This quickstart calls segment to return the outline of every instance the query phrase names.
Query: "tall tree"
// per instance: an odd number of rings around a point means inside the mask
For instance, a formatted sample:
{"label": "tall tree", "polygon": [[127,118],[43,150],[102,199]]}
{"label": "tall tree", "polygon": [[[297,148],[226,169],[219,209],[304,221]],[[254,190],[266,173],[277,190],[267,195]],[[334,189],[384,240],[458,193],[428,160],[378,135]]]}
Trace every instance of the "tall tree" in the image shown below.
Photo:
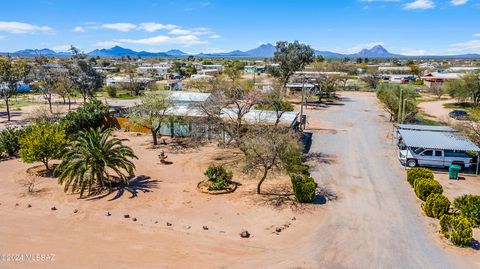
{"label": "tall tree", "polygon": [[[59,183],[63,185],[66,192],[70,187],[72,192],[79,191],[82,198],[86,190],[89,195],[97,187],[103,188],[110,187],[112,183],[118,183],[118,181],[128,184],[128,177],[134,175],[135,166],[131,159],[138,159],[130,147],[124,145],[125,139],[111,138],[112,129],[103,130],[99,128],[79,132],[72,144],[66,150],[62,163],[58,166],[59,176]],[[112,171],[116,177],[109,175]]]}
{"label": "tall tree", "polygon": [[17,87],[18,82],[22,80],[24,75],[20,66],[14,63],[10,57],[0,57],[0,96],[4,99],[6,106],[8,122],[11,120],[10,109],[10,98],[17,93]]}
{"label": "tall tree", "polygon": [[285,91],[285,85],[289,82],[290,78],[295,72],[303,70],[306,65],[312,63],[314,60],[314,52],[312,48],[306,44],[302,44],[297,41],[291,43],[284,41],[278,41],[276,45],[276,49],[274,53],[274,61],[278,63],[279,67],[277,69],[274,73],[280,80]]}
{"label": "tall tree", "polygon": [[102,87],[103,83],[103,78],[91,65],[86,59],[86,55],[82,53],[76,48],[72,46],[70,50],[72,51],[72,57],[73,63],[67,66],[69,71],[69,75],[72,81],[75,88],[79,91],[83,98],[85,103],[87,98],[93,98],[98,90]]}

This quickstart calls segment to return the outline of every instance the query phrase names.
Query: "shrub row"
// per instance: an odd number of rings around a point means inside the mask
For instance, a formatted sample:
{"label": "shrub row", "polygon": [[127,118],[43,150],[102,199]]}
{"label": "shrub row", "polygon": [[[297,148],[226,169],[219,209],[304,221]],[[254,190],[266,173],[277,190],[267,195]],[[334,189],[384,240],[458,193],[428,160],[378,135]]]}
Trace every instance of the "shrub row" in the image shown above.
{"label": "shrub row", "polygon": [[414,187],[415,193],[418,198],[426,202],[421,206],[427,216],[440,219],[441,232],[456,246],[465,247],[470,246],[472,238],[472,221],[480,221],[480,196],[465,195],[454,200],[453,206],[461,212],[461,215],[453,215],[449,214],[451,204],[448,198],[443,195],[443,188],[439,182],[435,180],[432,171],[426,168],[413,168],[407,171],[407,180],[410,185]]}
{"label": "shrub row", "polygon": [[413,188],[416,180],[417,179],[421,179],[419,178],[428,179],[434,179],[434,176],[431,170],[426,168],[414,167],[416,168],[409,169],[407,172],[407,180]]}
{"label": "shrub row", "polygon": [[314,201],[316,197],[316,195],[317,183],[310,176],[298,174],[290,174],[293,190],[293,191],[297,199],[300,203],[310,203]]}
{"label": "shrub row", "polygon": [[441,184],[437,181],[433,179],[427,179],[421,178],[415,180],[414,188],[416,196],[423,201],[426,201],[430,194],[442,194],[443,192],[443,188]]}
{"label": "shrub row", "polygon": [[295,196],[300,203],[310,203],[314,201],[316,197],[317,184],[314,179],[310,177],[309,166],[304,163],[304,158],[301,152],[296,151],[289,154],[284,158],[282,160],[284,167],[290,176],[292,184],[293,192]]}

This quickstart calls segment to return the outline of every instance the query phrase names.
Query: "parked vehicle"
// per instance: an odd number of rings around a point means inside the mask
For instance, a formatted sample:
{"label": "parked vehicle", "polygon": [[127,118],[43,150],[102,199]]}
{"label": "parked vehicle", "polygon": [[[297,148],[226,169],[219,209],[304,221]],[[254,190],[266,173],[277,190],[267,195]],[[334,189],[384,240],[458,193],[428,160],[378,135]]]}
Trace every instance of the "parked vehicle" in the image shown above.
{"label": "parked vehicle", "polygon": [[455,119],[458,120],[467,120],[468,118],[468,113],[466,111],[460,110],[454,110],[449,113],[449,115],[450,117]]}
{"label": "parked vehicle", "polygon": [[401,150],[399,155],[399,159],[402,164],[411,167],[419,166],[438,167],[448,167],[452,164],[456,164],[463,168],[470,168],[473,163],[473,158],[465,152],[449,150],[429,149],[418,148],[413,150]]}

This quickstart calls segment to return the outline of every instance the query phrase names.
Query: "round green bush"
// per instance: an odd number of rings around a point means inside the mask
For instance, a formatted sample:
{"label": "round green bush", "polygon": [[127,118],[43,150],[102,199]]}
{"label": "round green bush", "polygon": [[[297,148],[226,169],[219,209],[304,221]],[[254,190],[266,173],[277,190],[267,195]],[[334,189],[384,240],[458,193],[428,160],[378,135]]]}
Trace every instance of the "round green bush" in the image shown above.
{"label": "round green bush", "polygon": [[423,209],[427,216],[436,218],[438,219],[442,217],[443,215],[448,213],[450,206],[450,202],[447,197],[441,194],[433,193],[427,197],[426,202],[423,206]]}
{"label": "round green bush", "polygon": [[289,165],[287,172],[290,174],[299,174],[309,176],[310,174],[309,170],[309,166],[304,164],[298,164],[290,166]]}
{"label": "round green bush", "polygon": [[431,194],[441,194],[443,193],[443,189],[440,183],[435,180],[431,179],[428,179],[420,178],[415,180],[415,184],[414,187],[417,197],[423,201],[426,201],[427,197]]}
{"label": "round green bush", "polygon": [[474,224],[479,225],[480,225],[480,196],[470,195],[462,195],[464,196],[457,197],[453,202],[453,207],[458,210],[460,211],[461,215],[462,215],[472,220]]}
{"label": "round green bush", "polygon": [[445,215],[440,218],[441,229],[442,233],[455,245],[461,247],[467,247],[471,245],[473,235],[472,228],[472,223],[466,218],[462,216],[455,216]]}
{"label": "round green bush", "polygon": [[227,171],[223,166],[219,165],[210,165],[207,169],[204,174],[208,179],[211,183],[211,184],[208,189],[211,191],[216,190],[222,190],[226,189],[229,185],[232,178],[233,178],[233,174],[231,171]]}
{"label": "round green bush", "polygon": [[300,203],[310,203],[314,201],[316,197],[316,191],[317,185],[313,178],[312,178],[308,176],[297,174],[292,174],[291,176],[291,180],[294,194],[297,199]]}
{"label": "round green bush", "polygon": [[434,179],[434,176],[431,170],[426,168],[416,167],[414,168],[412,168],[407,171],[407,180],[413,188],[414,186],[415,180],[420,178],[433,179]]}

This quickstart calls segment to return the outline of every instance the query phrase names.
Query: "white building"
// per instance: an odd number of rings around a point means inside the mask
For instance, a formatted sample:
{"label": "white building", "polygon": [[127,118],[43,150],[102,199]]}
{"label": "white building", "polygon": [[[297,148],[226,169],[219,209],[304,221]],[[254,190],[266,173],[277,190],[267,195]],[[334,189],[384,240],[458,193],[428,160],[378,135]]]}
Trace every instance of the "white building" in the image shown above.
{"label": "white building", "polygon": [[[112,77],[107,77],[106,80],[106,86],[113,86],[121,84],[130,83],[130,78],[126,76],[114,76]],[[133,78],[134,83],[135,82],[155,82],[155,79],[151,78],[140,77],[137,77]]]}
{"label": "white building", "polygon": [[164,78],[167,76],[169,67],[168,62],[167,65],[159,64],[154,65],[150,66],[142,66],[137,68],[136,70],[137,74],[142,75],[148,75],[156,77]]}

